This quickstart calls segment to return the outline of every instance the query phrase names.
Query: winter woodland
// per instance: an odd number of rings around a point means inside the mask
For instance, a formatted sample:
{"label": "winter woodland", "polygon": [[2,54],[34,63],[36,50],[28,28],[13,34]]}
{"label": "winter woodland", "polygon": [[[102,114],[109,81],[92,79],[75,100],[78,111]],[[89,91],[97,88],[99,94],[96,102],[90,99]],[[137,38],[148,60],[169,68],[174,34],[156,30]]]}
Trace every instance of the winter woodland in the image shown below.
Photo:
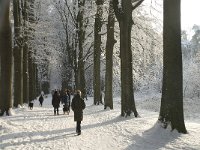
{"label": "winter woodland", "polygon": [[[199,78],[200,48],[200,25],[194,24],[190,32],[181,28],[181,0],[172,1],[162,0],[33,0],[0,0],[0,133],[0,149],[82,149],[86,150],[101,149],[130,149],[141,150],[170,149],[199,150],[200,146],[199,138],[200,124],[199,110],[200,106],[200,82]],[[75,125],[72,111],[67,115],[54,116],[51,103],[53,90],[63,91],[66,89],[70,90],[72,98],[75,90],[81,90],[82,96],[86,103],[82,125],[83,134],[75,137]],[[39,106],[38,100],[42,90],[44,94],[44,106]],[[29,109],[29,102],[33,103],[33,110]]]}

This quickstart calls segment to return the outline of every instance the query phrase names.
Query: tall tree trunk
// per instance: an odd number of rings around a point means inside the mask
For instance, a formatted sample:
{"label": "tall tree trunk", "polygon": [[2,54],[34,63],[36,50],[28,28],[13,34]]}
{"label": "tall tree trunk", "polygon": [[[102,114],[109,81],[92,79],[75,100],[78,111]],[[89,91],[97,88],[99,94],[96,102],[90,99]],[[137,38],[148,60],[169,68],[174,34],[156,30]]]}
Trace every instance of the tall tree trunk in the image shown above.
{"label": "tall tree trunk", "polygon": [[35,84],[36,80],[35,79],[35,64],[34,64],[32,56],[30,52],[29,53],[28,67],[29,69],[29,101],[34,100],[36,95],[35,94],[35,87],[36,89]]}
{"label": "tall tree trunk", "polygon": [[114,1],[110,0],[109,7],[108,21],[107,28],[107,35],[106,52],[106,65],[105,82],[105,91],[104,106],[105,110],[108,106],[111,109],[113,109],[113,87],[112,89],[113,83],[113,51],[114,43],[116,42],[114,38],[114,29],[115,19],[113,7],[113,2]]}
{"label": "tall tree trunk", "polygon": [[[73,66],[74,76],[73,91],[74,93],[77,88],[78,84],[78,63],[77,58],[78,60],[77,56],[78,50],[77,51],[78,47],[78,30],[77,30],[78,28],[78,23],[76,20],[75,25],[75,27],[77,31],[74,33],[72,37],[73,40],[71,41],[73,41],[72,46],[72,55],[73,53],[72,57],[73,55],[72,61],[73,59]],[[76,12],[77,9],[76,6],[77,6],[76,2],[77,4],[77,0],[73,0],[73,12],[74,16],[78,15],[76,14],[77,10]]]}
{"label": "tall tree trunk", "polygon": [[68,65],[67,64],[68,68],[67,66],[68,70],[67,68],[68,71],[66,76],[67,86],[66,84],[67,88],[67,89],[72,90],[73,89],[72,84],[73,86],[73,80],[72,82],[73,76],[73,51],[72,46],[69,45],[69,43],[67,44],[68,46],[67,47],[67,51]]}
{"label": "tall tree trunk", "polygon": [[101,30],[102,26],[102,18],[103,10],[102,6],[103,4],[103,0],[96,0],[97,10],[95,17],[94,32],[94,64],[93,75],[94,79],[93,80],[94,98],[94,104],[96,105],[100,103],[102,103],[101,96],[101,87],[100,70],[100,65],[101,47],[101,35],[99,34]]}
{"label": "tall tree trunk", "polygon": [[[30,45],[28,55],[28,60],[29,76],[29,101],[33,100],[34,98],[35,100],[36,94],[36,65],[33,58],[34,50],[31,44],[30,43],[31,47]],[[31,0],[28,8],[28,19],[30,24],[34,24],[35,23],[34,8],[34,0]],[[28,37],[31,37],[27,40],[33,41],[34,39],[34,29],[30,27],[29,26],[29,31],[31,35]]]}
{"label": "tall tree trunk", "polygon": [[133,7],[132,5],[132,1],[130,0],[122,0],[121,3],[121,8],[117,7],[119,3],[118,0],[113,0],[113,5],[116,17],[119,23],[120,29],[120,49],[121,69],[121,115],[124,116],[129,116],[133,112],[135,117],[137,117],[138,113],[135,106],[134,94],[133,87],[132,65],[132,59],[131,40],[131,29],[133,24],[132,15],[132,11],[140,5],[143,1],[144,0],[135,0],[135,2],[137,2]]}
{"label": "tall tree trunk", "polygon": [[35,85],[36,89],[35,92],[35,97],[36,97],[41,94],[41,90],[46,93],[47,93],[47,92],[40,88],[39,74],[38,71],[38,65],[36,65],[35,70]]}
{"label": "tall tree trunk", "polygon": [[172,1],[168,0],[164,0],[164,19],[163,40],[164,44],[163,61],[163,83],[161,103],[160,113],[159,120],[163,123],[164,123],[166,128],[170,123],[173,131],[175,129],[179,131],[177,132],[185,133],[187,132],[185,127],[183,111],[183,83],[182,60],[181,41],[180,10],[180,0]]}
{"label": "tall tree trunk", "polygon": [[37,92],[38,92],[37,86],[38,80],[37,81],[38,76],[37,71],[37,65],[34,61],[34,75],[33,73],[34,77],[34,83],[33,81],[34,85],[34,92],[33,90],[34,94],[34,98],[36,98],[38,94]]}
{"label": "tall tree trunk", "polygon": [[27,0],[21,0],[22,8],[23,24],[23,101],[24,103],[28,103],[29,99],[29,79],[28,62],[28,28],[27,24],[28,20],[28,11],[27,13],[28,8],[27,4]]}
{"label": "tall tree trunk", "polygon": [[15,45],[14,48],[14,106],[17,107],[19,106],[17,105],[22,105],[23,103],[23,61],[23,54],[21,32],[21,18],[20,5],[20,1],[16,0],[14,0],[13,2],[13,6],[14,24],[14,35],[15,39],[14,44]]}
{"label": "tall tree trunk", "polygon": [[78,42],[79,46],[78,61],[78,73],[77,71],[78,75],[78,83],[77,87],[82,93],[82,97],[84,98],[86,93],[85,74],[85,64],[83,56],[83,46],[85,35],[84,26],[83,21],[84,23],[83,17],[84,13],[84,9],[83,8],[85,4],[85,0],[80,0],[78,1],[78,5],[79,11],[77,16],[78,30]]}
{"label": "tall tree trunk", "polygon": [[10,0],[2,0],[3,9],[2,14],[0,30],[0,42],[1,60],[1,98],[0,105],[1,113],[2,115],[5,111],[7,116],[8,114],[9,116],[9,109],[12,108],[12,43],[11,28],[9,16],[10,12]]}
{"label": "tall tree trunk", "polygon": [[121,68],[121,87],[122,85],[121,92],[122,104],[121,115],[124,116],[130,115],[133,111],[136,118],[138,114],[135,107],[134,97],[133,88],[132,66],[132,60],[131,41],[131,30],[133,22],[132,19],[132,9],[131,5],[132,5],[130,0],[123,0],[122,3],[122,5],[124,12],[123,18],[120,19],[123,20],[119,23],[120,29],[120,48]]}
{"label": "tall tree trunk", "polygon": [[29,78],[29,101],[30,101],[34,99],[33,92],[33,82],[32,84],[33,80],[33,64],[30,52],[28,54],[28,64]]}
{"label": "tall tree trunk", "polygon": [[[28,61],[28,46],[26,42],[24,46],[23,47],[23,51],[24,49],[23,54],[23,99],[24,103],[28,103],[29,99],[29,76]],[[27,34],[26,36],[27,33],[25,33],[25,38],[24,36],[25,41],[27,41],[26,38]]]}
{"label": "tall tree trunk", "polygon": [[28,60],[29,64],[28,63],[29,71],[29,99],[30,101],[36,98],[37,94],[37,86],[36,88],[37,81],[37,76],[36,78],[37,74],[36,68],[38,67],[36,65],[33,61],[32,55],[29,53],[29,62]]}
{"label": "tall tree trunk", "polygon": [[75,34],[74,46],[73,49],[73,55],[74,69],[74,85],[73,90],[76,90],[78,86],[78,69],[77,54],[77,45],[78,43],[76,38],[77,38]]}

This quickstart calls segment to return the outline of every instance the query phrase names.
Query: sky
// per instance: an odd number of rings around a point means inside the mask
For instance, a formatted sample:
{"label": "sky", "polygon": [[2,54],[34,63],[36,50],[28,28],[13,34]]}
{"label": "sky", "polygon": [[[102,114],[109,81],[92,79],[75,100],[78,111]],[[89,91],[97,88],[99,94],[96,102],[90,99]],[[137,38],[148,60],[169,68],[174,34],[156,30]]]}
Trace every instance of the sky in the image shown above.
{"label": "sky", "polygon": [[187,30],[188,30],[195,24],[200,25],[200,15],[199,17],[200,11],[199,7],[200,5],[200,0],[181,0],[181,17],[182,25],[182,29]]}
{"label": "sky", "polygon": [[[200,0],[181,0],[181,26],[182,30],[187,30],[188,32],[192,32],[191,30],[194,24],[199,25],[200,25],[200,10],[199,8],[200,4]],[[163,11],[162,13],[163,7],[162,9],[163,1],[164,0],[154,0],[156,1],[149,0],[145,0],[143,4],[145,4],[147,7],[144,9],[148,11],[145,13],[149,14],[154,13],[152,14],[158,18],[158,19],[162,20],[163,16]],[[154,7],[156,11],[152,11],[152,9],[148,10],[148,8],[151,8],[151,4]]]}

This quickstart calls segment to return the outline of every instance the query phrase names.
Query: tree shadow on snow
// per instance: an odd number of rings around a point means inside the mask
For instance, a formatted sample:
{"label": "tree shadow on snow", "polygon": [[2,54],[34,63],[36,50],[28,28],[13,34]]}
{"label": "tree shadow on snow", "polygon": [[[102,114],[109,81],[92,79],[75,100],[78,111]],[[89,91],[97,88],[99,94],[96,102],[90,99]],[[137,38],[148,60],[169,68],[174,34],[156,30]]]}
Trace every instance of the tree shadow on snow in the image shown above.
{"label": "tree shadow on snow", "polygon": [[146,131],[145,131],[140,135],[137,134],[133,136],[130,140],[133,141],[133,144],[129,145],[126,149],[127,150],[156,150],[162,148],[169,149],[173,149],[173,147],[167,147],[167,143],[168,144],[175,142],[173,141],[179,138],[181,134],[175,131],[171,132],[169,129],[165,129],[160,126],[160,124],[156,123],[153,127]]}
{"label": "tree shadow on snow", "polygon": [[84,112],[84,116],[89,115],[93,115],[105,112],[109,111],[108,110],[100,109],[102,110],[93,111],[85,113]]}
{"label": "tree shadow on snow", "polygon": [[63,112],[62,112],[58,115],[54,115],[53,111],[51,112],[49,112],[45,114],[41,113],[38,113],[33,115],[23,116],[25,115],[16,116],[12,118],[9,119],[12,121],[18,121],[16,122],[22,121],[41,120],[48,119],[46,120],[55,119],[53,120],[58,119],[65,117],[68,118],[74,117],[71,115],[63,114]]}
{"label": "tree shadow on snow", "polygon": [[[74,137],[75,137],[76,133],[75,132],[75,128],[69,128],[65,129],[57,130],[48,131],[44,131],[26,132],[14,133],[0,136],[0,138],[2,142],[0,144],[0,149],[2,148],[6,148],[10,146],[15,146],[31,144],[37,143],[41,143],[49,141],[53,141],[65,138]],[[16,139],[15,142],[10,142],[9,143],[10,139]],[[16,138],[20,138],[20,140],[16,140],[18,139]],[[21,140],[22,138],[23,140],[22,142]],[[6,142],[7,141],[9,142]]]}
{"label": "tree shadow on snow", "polygon": [[116,122],[120,122],[133,119],[135,117],[127,117],[127,118],[120,116],[118,116],[114,118],[106,121],[100,122],[95,124],[83,125],[82,128],[83,130],[88,129],[100,127],[108,125],[112,125],[118,123]]}
{"label": "tree shadow on snow", "polygon": [[[48,141],[52,141],[65,138],[74,137],[75,137],[76,133],[75,132],[75,127],[73,128],[69,128],[58,130],[41,131],[25,132],[20,132],[3,135],[0,135],[0,140],[2,141],[0,144],[0,148],[6,148],[10,146],[26,145],[29,144],[40,143]],[[94,128],[107,125],[112,124],[126,120],[133,119],[130,117],[126,118],[119,116],[107,121],[103,122],[94,124],[86,125],[82,125],[82,130]],[[8,142],[12,139],[16,139],[16,142]],[[37,139],[33,139],[37,137],[41,137]],[[17,140],[19,137],[20,139],[19,141]],[[21,141],[22,137],[23,139],[23,141]],[[56,115],[55,117],[57,117]]]}

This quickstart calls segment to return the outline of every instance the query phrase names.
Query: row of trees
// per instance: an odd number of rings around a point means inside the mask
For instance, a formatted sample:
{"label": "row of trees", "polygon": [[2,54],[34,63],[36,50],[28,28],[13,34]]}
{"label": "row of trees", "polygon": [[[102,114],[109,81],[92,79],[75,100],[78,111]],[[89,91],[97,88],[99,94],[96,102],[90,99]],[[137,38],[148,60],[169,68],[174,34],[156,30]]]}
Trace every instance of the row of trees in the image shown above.
{"label": "row of trees", "polygon": [[[35,22],[34,17],[34,12],[33,7],[34,1],[27,2],[26,0],[17,1],[17,0],[13,1],[13,10],[14,26],[10,22],[10,0],[1,0],[1,19],[0,36],[1,64],[1,87],[0,94],[1,92],[0,104],[1,116],[5,111],[7,115],[9,115],[9,111],[13,106],[17,107],[26,103],[30,100],[36,99],[35,98],[38,93],[36,83],[37,79],[37,70],[35,62],[32,56],[34,52],[32,45],[30,41],[34,39],[33,33],[34,31],[31,25]],[[12,37],[12,28],[14,28],[14,33]]]}
{"label": "row of trees", "polygon": [[[182,62],[181,39],[180,13],[180,1],[168,1],[164,0],[163,10],[164,14],[163,23],[163,76],[161,106],[160,108],[159,121],[164,124],[164,128],[171,124],[172,130],[176,129],[180,132],[187,133],[184,122],[183,107],[183,79]],[[121,69],[121,85],[122,90],[121,94],[122,102],[122,108],[121,115],[124,116],[129,115],[133,112],[136,118],[138,115],[134,102],[133,91],[132,68],[131,61],[132,63],[131,40],[131,28],[133,23],[132,18],[132,11],[140,5],[144,0],[135,0],[135,4],[133,7],[130,1],[121,0],[121,5],[119,1],[114,1],[114,8],[116,17],[119,23],[120,29],[120,47]]]}
{"label": "row of trees", "polygon": [[[40,20],[45,18],[35,16],[34,9],[41,9],[42,4],[38,1],[17,0],[13,2],[14,22],[14,45],[12,49],[12,42],[9,14],[10,2],[6,0],[2,0],[2,5],[4,9],[3,22],[0,33],[1,41],[1,94],[0,105],[1,113],[7,112],[9,114],[8,110],[12,107],[12,64],[14,64],[14,106],[22,105],[23,103],[35,98],[37,94],[36,90],[38,86],[38,68],[46,69],[48,79],[49,74],[48,70],[50,58],[53,55],[50,50],[45,49],[46,43],[38,43],[36,38],[37,34],[35,28]],[[49,7],[48,14],[52,14],[54,9],[59,13],[59,17],[64,32],[60,41],[60,50],[57,52],[59,60],[64,68],[62,74],[62,88],[66,88],[70,87],[73,79],[75,80],[75,89],[80,89],[83,93],[83,97],[85,97],[86,91],[86,85],[85,72],[87,68],[86,63],[87,58],[93,55],[93,83],[94,105],[102,103],[101,96],[102,85],[101,76],[101,66],[102,44],[101,38],[104,33],[102,32],[103,24],[103,0],[96,0],[96,6],[93,1],[77,0],[67,1],[53,0]],[[104,104],[106,108],[113,109],[113,94],[112,90],[113,68],[113,48],[116,41],[114,37],[115,21],[114,17],[115,15],[119,24],[120,48],[119,54],[121,67],[121,116],[129,116],[133,113],[136,118],[139,115],[136,109],[134,97],[132,45],[132,26],[134,23],[132,17],[132,11],[142,4],[144,0],[110,0],[109,5],[107,29],[106,52],[105,95]],[[164,0],[164,18],[163,22],[164,26],[163,31],[164,40],[163,75],[163,82],[161,104],[159,119],[166,127],[170,124],[173,129],[177,129],[179,132],[186,133],[183,114],[183,95],[182,74],[181,39],[180,16],[180,0],[176,1],[168,1]],[[47,59],[41,61],[37,48],[42,45],[46,52]],[[95,17],[94,22],[94,32],[88,32],[87,27],[91,25],[92,16]],[[96,10],[95,16],[92,12],[91,17],[87,17],[90,11],[94,6]],[[12,63],[12,50],[14,51],[14,63]],[[48,40],[49,37],[44,36],[43,41]],[[88,43],[88,39],[93,39],[93,42]],[[62,51],[61,55],[58,54]]]}

